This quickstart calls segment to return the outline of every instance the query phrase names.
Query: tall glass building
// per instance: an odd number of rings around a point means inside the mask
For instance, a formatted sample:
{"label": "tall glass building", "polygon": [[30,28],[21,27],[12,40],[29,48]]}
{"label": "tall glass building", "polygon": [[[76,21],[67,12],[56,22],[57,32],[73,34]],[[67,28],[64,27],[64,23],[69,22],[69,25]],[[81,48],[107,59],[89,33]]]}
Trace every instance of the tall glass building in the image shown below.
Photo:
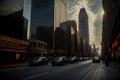
{"label": "tall glass building", "polygon": [[54,39],[55,41],[54,33],[57,27],[59,27],[59,24],[65,21],[66,21],[66,1],[64,0],[32,0],[31,3],[31,9],[30,24],[30,40],[40,40],[46,42],[49,50],[53,50],[54,48]]}

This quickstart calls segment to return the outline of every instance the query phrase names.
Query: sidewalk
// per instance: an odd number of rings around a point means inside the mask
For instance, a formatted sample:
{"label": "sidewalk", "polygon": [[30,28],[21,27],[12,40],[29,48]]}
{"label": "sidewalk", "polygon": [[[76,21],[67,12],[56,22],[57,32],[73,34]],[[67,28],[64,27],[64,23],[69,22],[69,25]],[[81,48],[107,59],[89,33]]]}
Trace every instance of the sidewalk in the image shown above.
{"label": "sidewalk", "polygon": [[112,62],[109,66],[105,66],[105,65],[103,62],[99,67],[99,68],[95,70],[95,75],[93,76],[95,76],[93,80],[120,80],[120,64],[116,63],[117,62]]}
{"label": "sidewalk", "polygon": [[117,62],[111,62],[110,66],[109,67],[116,69],[119,71],[120,71],[120,64]]}
{"label": "sidewalk", "polygon": [[6,64],[7,65],[3,64],[5,65],[0,65],[0,69],[9,68],[16,67],[27,66],[28,65],[27,62],[21,62],[23,63],[18,63]]}

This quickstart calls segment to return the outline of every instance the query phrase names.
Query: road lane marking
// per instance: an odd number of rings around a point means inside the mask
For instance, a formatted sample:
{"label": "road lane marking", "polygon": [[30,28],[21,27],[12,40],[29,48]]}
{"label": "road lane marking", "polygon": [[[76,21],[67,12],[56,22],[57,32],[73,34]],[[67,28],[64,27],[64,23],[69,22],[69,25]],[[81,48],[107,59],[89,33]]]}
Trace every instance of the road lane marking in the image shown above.
{"label": "road lane marking", "polygon": [[93,69],[81,80],[85,80],[95,69]]}
{"label": "road lane marking", "polygon": [[31,76],[23,79],[24,80],[28,80],[32,78],[38,77],[48,74],[48,72],[46,72],[36,75]]}

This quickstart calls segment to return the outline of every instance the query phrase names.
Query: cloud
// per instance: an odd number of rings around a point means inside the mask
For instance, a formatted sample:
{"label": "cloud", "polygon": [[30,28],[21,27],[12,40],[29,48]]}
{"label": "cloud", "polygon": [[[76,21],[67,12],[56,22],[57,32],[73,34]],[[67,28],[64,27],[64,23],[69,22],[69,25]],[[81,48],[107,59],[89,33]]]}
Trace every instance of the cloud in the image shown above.
{"label": "cloud", "polygon": [[92,10],[92,12],[96,13],[100,12],[98,11],[101,10],[102,4],[102,0],[88,0],[88,4],[89,6]]}
{"label": "cloud", "polygon": [[22,9],[23,7],[23,0],[1,0],[0,3],[0,15],[4,15],[2,16],[7,15],[13,13]]}

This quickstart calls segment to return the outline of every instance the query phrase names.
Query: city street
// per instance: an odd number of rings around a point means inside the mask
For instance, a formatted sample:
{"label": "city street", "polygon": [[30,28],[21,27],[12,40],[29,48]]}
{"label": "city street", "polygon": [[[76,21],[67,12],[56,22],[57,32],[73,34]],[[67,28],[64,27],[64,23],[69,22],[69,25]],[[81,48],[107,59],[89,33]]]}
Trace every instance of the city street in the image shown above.
{"label": "city street", "polygon": [[119,73],[120,75],[120,71],[119,71],[116,69],[110,67],[106,67],[102,62],[100,63],[92,63],[91,59],[86,61],[81,61],[77,63],[65,65],[63,66],[51,66],[51,64],[39,66],[25,66],[12,68],[2,69],[0,71],[0,80],[120,80]]}
{"label": "city street", "polygon": [[119,16],[120,12],[120,0],[0,0],[0,40],[0,80],[120,80],[120,20]]}

